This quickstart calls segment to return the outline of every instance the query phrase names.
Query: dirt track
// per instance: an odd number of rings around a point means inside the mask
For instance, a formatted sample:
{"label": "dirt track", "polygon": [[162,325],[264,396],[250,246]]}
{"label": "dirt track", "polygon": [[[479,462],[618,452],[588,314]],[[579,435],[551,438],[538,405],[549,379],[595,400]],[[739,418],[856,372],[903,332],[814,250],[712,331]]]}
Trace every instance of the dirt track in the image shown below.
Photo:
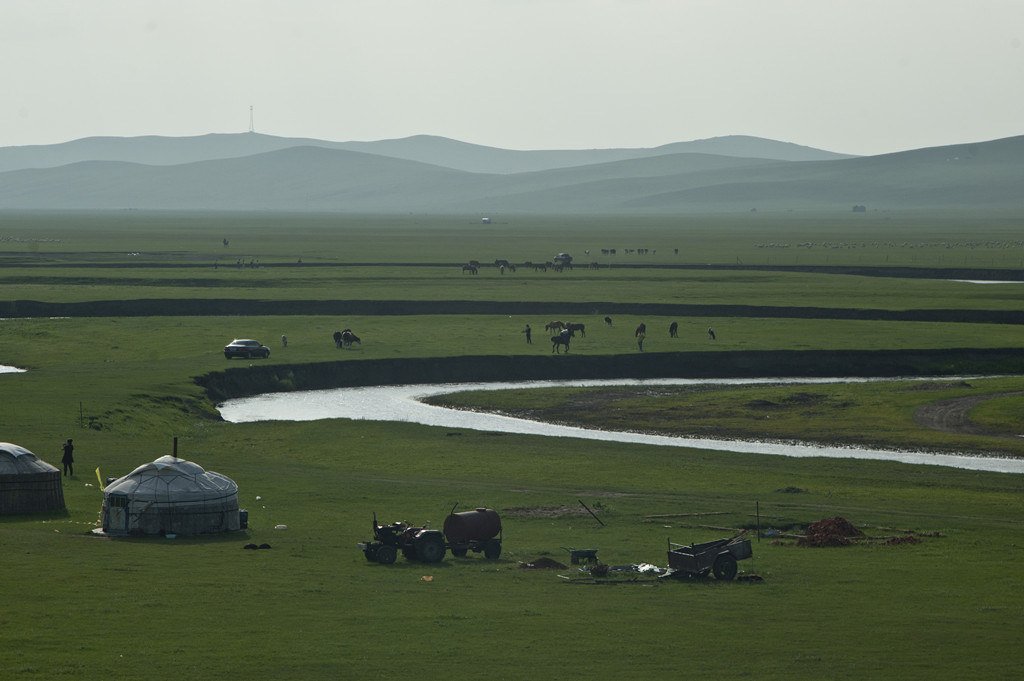
{"label": "dirt track", "polygon": [[991,399],[1012,395],[1021,394],[1021,391],[977,395],[948,399],[920,407],[914,414],[914,419],[919,425],[944,432],[960,434],[978,435],[1019,439],[1020,434],[995,432],[972,425],[968,417],[969,410],[981,403]]}

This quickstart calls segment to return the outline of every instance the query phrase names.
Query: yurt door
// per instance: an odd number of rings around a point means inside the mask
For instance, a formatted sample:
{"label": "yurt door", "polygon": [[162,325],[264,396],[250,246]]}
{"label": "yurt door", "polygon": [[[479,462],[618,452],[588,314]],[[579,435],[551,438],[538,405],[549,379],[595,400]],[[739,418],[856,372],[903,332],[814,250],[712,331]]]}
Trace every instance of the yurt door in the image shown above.
{"label": "yurt door", "polygon": [[108,498],[108,526],[107,530],[113,532],[128,532],[128,496],[123,494],[110,494]]}

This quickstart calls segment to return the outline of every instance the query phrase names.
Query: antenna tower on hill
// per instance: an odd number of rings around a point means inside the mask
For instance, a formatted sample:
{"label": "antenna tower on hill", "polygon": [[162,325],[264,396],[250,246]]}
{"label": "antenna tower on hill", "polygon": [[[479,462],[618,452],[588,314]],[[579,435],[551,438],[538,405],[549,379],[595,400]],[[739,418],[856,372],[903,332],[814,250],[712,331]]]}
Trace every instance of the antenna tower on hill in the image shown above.
{"label": "antenna tower on hill", "polygon": [[254,132],[254,120],[253,107],[254,106],[250,105],[250,116],[249,131],[250,133]]}

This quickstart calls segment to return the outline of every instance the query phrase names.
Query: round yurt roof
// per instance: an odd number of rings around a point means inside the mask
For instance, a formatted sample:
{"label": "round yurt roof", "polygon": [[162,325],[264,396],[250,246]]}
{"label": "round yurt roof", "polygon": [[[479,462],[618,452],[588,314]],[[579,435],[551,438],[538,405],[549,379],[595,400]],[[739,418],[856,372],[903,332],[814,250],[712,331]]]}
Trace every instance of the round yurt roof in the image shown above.
{"label": "round yurt roof", "polygon": [[18,445],[0,441],[0,475],[14,475],[44,473],[59,472],[57,468],[41,460],[30,451]]}
{"label": "round yurt roof", "polygon": [[222,474],[205,470],[197,464],[186,460],[167,455],[140,466],[127,475],[120,478],[106,486],[104,494],[123,494],[140,501],[148,500],[164,502],[168,501],[183,503],[209,500],[237,494],[238,489],[236,483]]}

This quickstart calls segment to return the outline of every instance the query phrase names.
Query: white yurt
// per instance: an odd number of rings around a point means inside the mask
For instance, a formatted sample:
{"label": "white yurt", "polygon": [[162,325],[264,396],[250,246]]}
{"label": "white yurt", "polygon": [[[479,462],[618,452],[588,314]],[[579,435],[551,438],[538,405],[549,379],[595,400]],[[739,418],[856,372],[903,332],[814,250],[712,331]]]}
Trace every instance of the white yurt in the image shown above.
{"label": "white yurt", "polygon": [[236,531],[240,529],[237,485],[229,478],[216,472],[206,471],[198,464],[169,455],[138,467],[129,474],[110,483],[103,489],[102,528],[106,534],[191,535]]}
{"label": "white yurt", "polygon": [[46,512],[65,509],[60,469],[41,460],[29,450],[12,443],[0,442],[0,515],[9,514]]}

